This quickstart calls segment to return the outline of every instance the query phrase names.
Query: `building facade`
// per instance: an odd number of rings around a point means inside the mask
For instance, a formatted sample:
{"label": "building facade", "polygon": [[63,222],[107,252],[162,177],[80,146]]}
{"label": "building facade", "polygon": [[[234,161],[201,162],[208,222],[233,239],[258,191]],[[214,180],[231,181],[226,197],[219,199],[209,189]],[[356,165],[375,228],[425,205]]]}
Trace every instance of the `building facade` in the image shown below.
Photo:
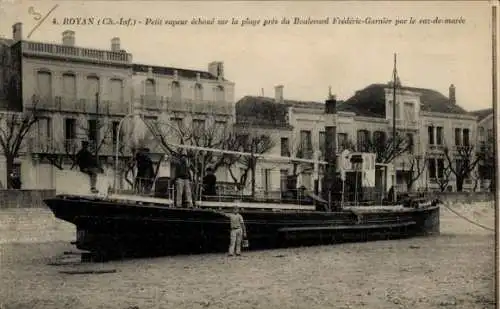
{"label": "building facade", "polygon": [[[12,39],[0,39],[0,48],[2,64],[0,74],[1,78],[0,101],[4,110],[29,113],[35,110],[38,120],[24,140],[23,146],[15,160],[15,168],[21,176],[22,188],[29,189],[55,188],[62,193],[80,187],[86,188],[88,180],[74,166],[74,156],[79,149],[82,140],[88,140],[105,168],[105,177],[100,177],[100,187],[104,188],[115,180],[113,171],[115,149],[120,149],[119,160],[128,161],[135,143],[143,138],[147,130],[137,119],[123,120],[122,130],[118,131],[120,122],[125,116],[140,112],[148,118],[172,127],[180,121],[184,123],[184,127],[189,127],[199,119],[211,119],[212,123],[230,125],[234,116],[234,84],[224,78],[224,67],[222,62],[210,62],[207,71],[190,70],[133,63],[131,54],[122,49],[119,38],[111,38],[109,51],[76,46],[76,33],[70,30],[64,31],[60,43],[42,43],[23,40],[21,23],[13,25]],[[0,164],[1,183],[6,185],[5,158]],[[163,163],[159,173],[169,173],[169,165]],[[150,141],[149,145],[158,150],[158,144]]]}
{"label": "building facade", "polygon": [[[338,154],[345,150],[376,153],[378,163],[390,163],[394,166],[392,172],[398,191],[433,190],[457,190],[456,177],[449,167],[455,170],[463,156],[458,150],[464,147],[475,145],[478,117],[466,111],[457,104],[455,96],[455,87],[451,85],[448,97],[434,90],[405,86],[397,88],[395,112],[393,109],[393,88],[390,83],[370,85],[358,91],[349,99],[337,102],[337,148]],[[275,88],[275,97],[246,96],[237,102],[237,121],[245,122],[253,117],[253,111],[258,109],[273,110],[274,113],[263,113],[259,115],[260,123],[254,125],[264,127],[270,125],[281,131],[280,140],[275,140],[276,147],[270,153],[286,156],[323,159],[325,143],[325,104],[321,102],[309,102],[282,99],[284,87],[280,85]],[[293,174],[294,164],[275,165],[269,172],[269,165],[258,169],[271,175],[269,181],[263,182],[257,177],[259,187],[265,190],[275,190],[283,184],[284,169]],[[302,164],[298,179],[298,185],[313,189],[316,185],[315,180],[321,178],[321,169]],[[474,189],[473,176],[477,169],[473,168],[464,180],[462,190],[469,191]],[[396,142],[392,144],[393,124],[396,129]],[[280,119],[276,119],[275,113],[282,115]],[[477,154],[474,148],[471,159]],[[396,116],[394,124],[393,119],[394,111]],[[278,127],[275,122],[282,123]],[[447,149],[448,156],[444,155]]]}

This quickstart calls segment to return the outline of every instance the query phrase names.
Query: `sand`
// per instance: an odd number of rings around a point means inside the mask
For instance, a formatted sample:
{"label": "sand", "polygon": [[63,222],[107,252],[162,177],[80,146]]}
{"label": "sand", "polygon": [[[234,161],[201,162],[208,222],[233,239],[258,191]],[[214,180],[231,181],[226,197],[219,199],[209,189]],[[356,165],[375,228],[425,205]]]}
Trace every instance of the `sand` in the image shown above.
{"label": "sand", "polygon": [[[0,308],[109,308],[113,309],[138,308],[327,308],[455,308],[472,309],[495,308],[494,285],[494,232],[475,226],[443,208],[441,224],[442,235],[436,237],[273,250],[245,252],[241,258],[229,258],[222,254],[208,254],[119,261],[100,264],[67,264],[77,261],[77,256],[63,253],[74,249],[66,240],[41,243],[29,242],[37,237],[18,237],[18,244],[5,240],[0,245]],[[487,227],[494,227],[494,212],[492,203],[478,203],[473,205],[451,205],[455,211]],[[58,233],[40,231],[41,239],[70,237],[71,229],[63,224]],[[53,230],[58,223],[45,218]],[[43,216],[41,212],[33,216],[32,223]],[[55,261],[62,262],[57,266],[48,264]],[[84,273],[97,270],[104,273]],[[0,214],[0,220],[5,220],[5,215]]]}

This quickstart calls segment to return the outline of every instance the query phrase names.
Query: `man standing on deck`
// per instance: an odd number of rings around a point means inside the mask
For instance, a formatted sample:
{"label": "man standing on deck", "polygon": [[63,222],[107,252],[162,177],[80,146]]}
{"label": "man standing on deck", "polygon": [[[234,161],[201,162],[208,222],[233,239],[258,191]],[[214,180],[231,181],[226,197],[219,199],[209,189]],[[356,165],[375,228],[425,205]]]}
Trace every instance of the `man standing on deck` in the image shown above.
{"label": "man standing on deck", "polygon": [[235,205],[232,213],[222,213],[230,219],[230,243],[228,253],[229,256],[234,256],[235,253],[237,256],[241,255],[241,248],[243,239],[247,237],[245,224],[243,218],[239,212],[239,206]]}
{"label": "man standing on deck", "polygon": [[76,164],[80,167],[80,171],[88,175],[90,179],[90,185],[92,193],[99,193],[96,187],[97,183],[97,174],[102,172],[102,169],[99,168],[97,161],[94,155],[90,152],[88,148],[89,144],[88,141],[82,141],[81,148],[76,155]]}
{"label": "man standing on deck", "polygon": [[186,197],[189,208],[193,207],[192,195],[191,186],[191,180],[188,161],[185,149],[182,149],[180,158],[177,161],[175,166],[176,188],[176,207],[182,207],[182,198],[184,192]]}

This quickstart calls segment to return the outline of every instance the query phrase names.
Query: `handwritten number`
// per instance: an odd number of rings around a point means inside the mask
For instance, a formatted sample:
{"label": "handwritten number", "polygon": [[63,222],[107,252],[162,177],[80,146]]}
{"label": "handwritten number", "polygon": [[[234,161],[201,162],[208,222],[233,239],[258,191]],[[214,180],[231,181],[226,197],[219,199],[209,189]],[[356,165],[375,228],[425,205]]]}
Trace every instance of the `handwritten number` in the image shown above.
{"label": "handwritten number", "polygon": [[40,20],[42,17],[42,15],[40,13],[36,12],[33,6],[30,6],[28,10],[28,12],[30,15],[34,15],[33,18],[36,21]]}
{"label": "handwritten number", "polygon": [[[30,38],[34,31],[40,27],[41,25],[50,15],[59,5],[57,3],[42,19],[42,14],[39,13],[35,11],[34,7],[29,7],[28,12],[28,14],[33,15],[34,20],[38,22],[30,32],[27,37],[28,38]],[[56,23],[56,21],[57,20],[53,19],[53,23]]]}

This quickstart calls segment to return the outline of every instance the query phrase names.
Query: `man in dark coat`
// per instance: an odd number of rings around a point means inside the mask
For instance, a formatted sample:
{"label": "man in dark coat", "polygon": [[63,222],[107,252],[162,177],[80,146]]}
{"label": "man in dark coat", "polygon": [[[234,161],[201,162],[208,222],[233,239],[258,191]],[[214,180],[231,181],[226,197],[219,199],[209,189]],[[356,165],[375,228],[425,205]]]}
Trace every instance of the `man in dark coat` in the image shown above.
{"label": "man in dark coat", "polygon": [[148,154],[150,150],[147,148],[142,148],[137,152],[136,157],[137,173],[135,181],[137,189],[142,193],[149,193],[151,189],[154,179],[155,174],[152,161]]}
{"label": "man in dark coat", "polygon": [[217,179],[211,167],[210,167],[206,169],[207,174],[204,176],[203,181],[203,195],[208,196],[215,196],[216,194],[216,185]]}
{"label": "man in dark coat", "polygon": [[88,148],[89,144],[87,141],[82,141],[81,147],[80,151],[76,155],[76,164],[80,167],[80,171],[88,175],[90,179],[90,185],[92,193],[99,193],[96,187],[97,183],[97,174],[102,172],[102,169],[99,168],[97,161],[94,155],[90,152]]}

